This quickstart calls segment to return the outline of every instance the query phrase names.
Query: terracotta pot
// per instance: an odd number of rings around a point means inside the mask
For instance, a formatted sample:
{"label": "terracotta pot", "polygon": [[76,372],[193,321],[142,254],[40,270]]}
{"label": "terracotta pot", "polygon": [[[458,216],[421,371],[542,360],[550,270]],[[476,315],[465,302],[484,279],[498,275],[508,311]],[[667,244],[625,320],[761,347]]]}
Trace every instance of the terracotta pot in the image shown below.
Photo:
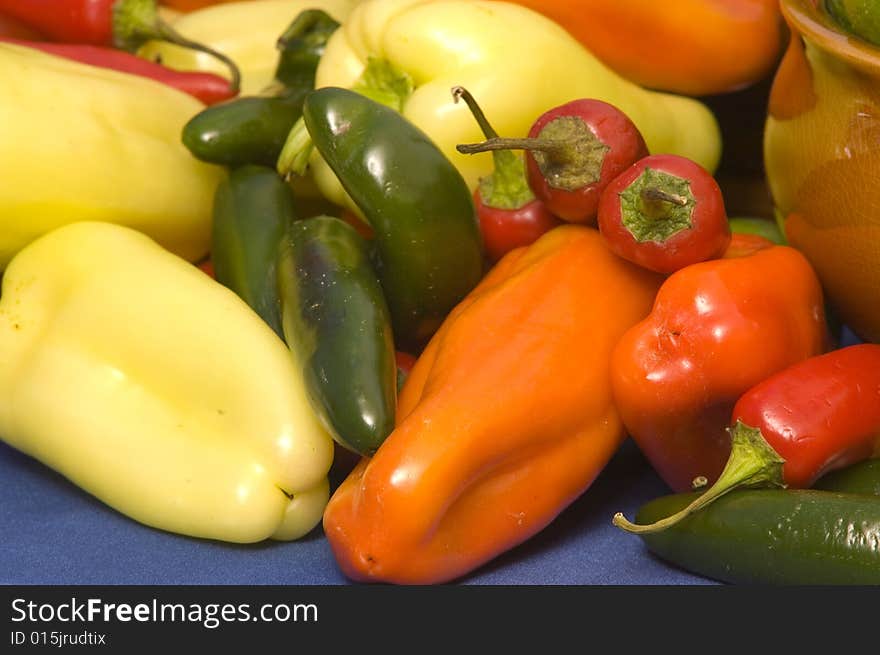
{"label": "terracotta pot", "polygon": [[814,266],[833,305],[843,321],[865,340],[880,342],[880,49],[844,33],[821,8],[821,0],[781,0],[781,8],[792,33],[791,43],[779,67],[771,91],[764,140],[764,158],[768,182],[779,222],[791,244],[803,251]]}

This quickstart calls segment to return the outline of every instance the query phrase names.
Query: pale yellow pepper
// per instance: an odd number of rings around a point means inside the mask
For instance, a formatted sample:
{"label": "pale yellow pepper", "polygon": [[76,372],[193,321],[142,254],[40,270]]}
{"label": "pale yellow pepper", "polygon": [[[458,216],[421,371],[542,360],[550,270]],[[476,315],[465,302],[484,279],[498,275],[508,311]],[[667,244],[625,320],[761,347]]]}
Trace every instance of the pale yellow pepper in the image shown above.
{"label": "pale yellow pepper", "polygon": [[131,226],[150,235],[168,249],[194,262],[209,251],[213,194],[224,173],[222,169],[195,160],[180,142],[183,125],[204,106],[191,96],[153,80],[86,65],[14,45],[0,44],[0,77],[3,87],[0,103],[0,231],[0,271],[25,244],[56,227],[79,220],[111,221]]}
{"label": "pale yellow pepper", "polygon": [[[330,39],[316,73],[316,86],[356,87],[370,59],[383,60],[411,80],[414,91],[402,99],[402,113],[433,139],[461,172],[471,188],[492,169],[491,155],[461,155],[454,149],[457,144],[483,140],[482,132],[464,104],[453,102],[451,87],[463,85],[476,97],[495,129],[504,136],[525,136],[534,120],[544,111],[579,97],[596,97],[619,107],[637,124],[652,153],[673,153],[689,157],[713,171],[720,159],[720,133],[714,117],[706,107],[693,99],[648,91],[624,79],[605,66],[559,25],[533,11],[511,3],[474,0],[367,0],[355,8],[339,30]],[[314,152],[310,161],[319,189],[332,201],[350,206],[332,172]],[[278,164],[283,173],[285,161]]]}
{"label": "pale yellow pepper", "polygon": [[[173,28],[187,38],[223,53],[234,61],[242,74],[241,91],[243,95],[258,94],[271,84],[278,61],[277,40],[301,11],[308,9],[321,9],[341,23],[359,0],[250,0],[245,2],[236,2],[214,5],[181,15],[172,22]],[[211,72],[229,78],[229,70],[223,63],[206,53],[184,48],[165,42],[152,41],[139,48],[138,55],[153,60],[159,59],[165,65],[178,70]]]}
{"label": "pale yellow pepper", "polygon": [[168,252],[138,231],[108,223],[82,222],[62,227],[35,241],[17,255],[4,273],[0,303],[0,436],[12,446],[40,460],[115,509],[144,524],[187,535],[237,542],[298,538],[319,523],[328,497],[327,473],[333,459],[333,442],[310,408],[300,372],[296,370],[283,342],[241,299],[194,266]]}

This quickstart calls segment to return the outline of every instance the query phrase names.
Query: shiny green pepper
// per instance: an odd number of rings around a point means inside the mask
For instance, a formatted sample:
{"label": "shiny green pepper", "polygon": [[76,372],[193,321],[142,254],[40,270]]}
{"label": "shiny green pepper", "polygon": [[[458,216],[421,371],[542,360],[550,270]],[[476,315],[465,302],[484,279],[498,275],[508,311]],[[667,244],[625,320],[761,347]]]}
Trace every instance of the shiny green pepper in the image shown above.
{"label": "shiny green pepper", "polygon": [[275,85],[264,95],[242,97],[206,108],[191,119],[184,127],[181,140],[194,156],[203,161],[230,166],[238,166],[250,163],[274,166],[292,125],[300,118],[303,98],[314,86],[315,72],[326,42],[340,24],[324,12],[314,8],[301,13],[278,40],[279,59],[275,74]]}
{"label": "shiny green pepper", "polygon": [[349,449],[364,455],[372,455],[394,427],[396,404],[396,363],[389,311],[378,279],[370,262],[368,245],[352,226],[336,218],[321,215],[291,224],[279,248],[277,271],[282,310],[284,333],[299,370],[303,371],[307,390],[316,413],[337,442]]}
{"label": "shiny green pepper", "polygon": [[390,309],[396,344],[406,350],[419,350],[436,330],[449,311],[475,286],[482,276],[482,252],[479,230],[470,190],[459,172],[426,134],[397,112],[356,92],[327,86],[312,92],[305,99],[303,109],[305,127],[314,144],[374,231],[374,261]]}
{"label": "shiny green pepper", "polygon": [[276,281],[276,254],[280,243],[290,224],[297,220],[294,198],[290,188],[273,169],[252,165],[236,169],[218,186],[215,196],[212,235],[211,257],[216,279],[243,299],[283,339],[278,289]]}

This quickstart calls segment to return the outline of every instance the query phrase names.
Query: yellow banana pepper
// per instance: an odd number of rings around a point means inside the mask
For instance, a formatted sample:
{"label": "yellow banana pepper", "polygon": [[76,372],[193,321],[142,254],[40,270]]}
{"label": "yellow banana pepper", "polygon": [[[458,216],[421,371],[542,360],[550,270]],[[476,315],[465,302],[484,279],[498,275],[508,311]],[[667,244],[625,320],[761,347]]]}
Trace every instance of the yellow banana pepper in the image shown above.
{"label": "yellow banana pepper", "polygon": [[14,45],[0,44],[0,78],[3,82],[0,116],[0,271],[24,245],[57,226],[80,220],[100,220],[125,224],[145,232],[172,251],[195,262],[209,250],[213,195],[223,169],[196,161],[179,141],[183,125],[204,106],[191,96],[153,80],[86,65]]}
{"label": "yellow banana pepper", "polygon": [[183,534],[241,543],[301,537],[319,522],[328,498],[327,474],[333,457],[332,440],[312,413],[302,380],[283,342],[241,299],[192,265],[168,252],[140,232],[109,223],[81,222],[61,227],[30,244],[13,259],[5,273],[0,300],[0,434],[10,445],[38,459],[112,507],[144,524]]}
{"label": "yellow banana pepper", "polygon": [[[403,114],[427,133],[458,168],[472,189],[492,168],[491,155],[463,156],[454,149],[457,144],[483,140],[483,135],[464,103],[454,103],[450,88],[461,84],[474,94],[497,131],[504,136],[525,136],[534,120],[546,110],[579,97],[593,97],[609,102],[625,112],[640,129],[652,153],[672,153],[690,157],[711,171],[716,168],[720,157],[720,132],[711,111],[693,99],[645,90],[612,72],[559,25],[529,9],[507,2],[456,0],[368,0],[357,6],[329,41],[316,73],[316,86],[340,86],[363,91],[379,100],[369,87],[383,64],[405,80],[392,80],[389,86],[412,89],[410,94],[397,100]],[[329,200],[348,206],[342,188],[316,152],[309,160],[319,187]],[[283,172],[288,172],[298,139],[295,127],[278,167]]]}
{"label": "yellow banana pepper", "polygon": [[[241,92],[244,96],[258,94],[271,84],[278,60],[276,42],[286,28],[302,10],[320,8],[341,23],[359,0],[251,0],[215,5],[180,15],[172,24],[175,30],[187,38],[210,47],[231,58],[242,74]],[[229,78],[229,70],[217,59],[203,52],[180,47],[166,42],[152,41],[139,48],[138,55],[153,60],[160,60],[165,65],[178,70],[211,72]]]}

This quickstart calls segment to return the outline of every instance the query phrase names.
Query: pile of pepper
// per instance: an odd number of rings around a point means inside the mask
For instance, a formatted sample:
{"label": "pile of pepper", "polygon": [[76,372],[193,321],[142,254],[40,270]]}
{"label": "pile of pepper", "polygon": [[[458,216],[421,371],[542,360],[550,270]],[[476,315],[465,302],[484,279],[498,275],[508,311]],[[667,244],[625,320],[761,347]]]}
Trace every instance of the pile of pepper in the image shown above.
{"label": "pile of pepper", "polygon": [[[880,578],[880,478],[875,462],[822,477],[880,454],[880,345],[834,346],[820,284],[808,261],[765,221],[729,219],[717,179],[721,142],[715,117],[695,96],[747,87],[769,74],[782,46],[775,3],[742,0],[740,10],[723,14],[713,1],[698,4],[719,34],[730,27],[761,39],[745,58],[716,38],[704,41],[640,2],[583,3],[574,17],[565,3],[476,0],[273,0],[168,2],[180,16],[146,0],[65,0],[65,13],[49,3],[0,0],[0,67],[10,93],[0,105],[9,148],[0,153],[3,287],[0,303],[1,436],[136,521],[182,534],[236,542],[298,539],[321,523],[340,569],[353,580],[419,584],[453,581],[536,534],[583,494],[629,435],[673,492],[689,492],[649,503],[631,522],[619,514],[614,524],[642,535],[652,552],[721,581],[876,584]],[[647,22],[671,61],[708,62],[709,45],[725,54],[713,69],[640,57],[631,47]],[[362,458],[333,490],[327,473],[341,448]],[[41,127],[60,106],[67,120],[50,136]]]}

